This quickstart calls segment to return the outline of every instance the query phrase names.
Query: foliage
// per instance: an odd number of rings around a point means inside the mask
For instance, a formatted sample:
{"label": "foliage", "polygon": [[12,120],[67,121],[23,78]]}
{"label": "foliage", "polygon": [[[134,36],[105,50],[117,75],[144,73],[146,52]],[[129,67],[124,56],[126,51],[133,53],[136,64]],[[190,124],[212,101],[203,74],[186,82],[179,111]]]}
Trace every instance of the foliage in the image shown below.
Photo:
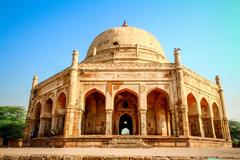
{"label": "foliage", "polygon": [[230,130],[231,136],[231,138],[233,142],[233,144],[238,144],[239,146],[240,142],[240,122],[238,121],[230,120],[229,123]]}
{"label": "foliage", "polygon": [[23,138],[24,133],[25,121],[26,113],[24,107],[18,106],[0,106],[0,137],[3,137],[4,144],[6,145],[9,139],[14,140],[15,140],[19,138]]}

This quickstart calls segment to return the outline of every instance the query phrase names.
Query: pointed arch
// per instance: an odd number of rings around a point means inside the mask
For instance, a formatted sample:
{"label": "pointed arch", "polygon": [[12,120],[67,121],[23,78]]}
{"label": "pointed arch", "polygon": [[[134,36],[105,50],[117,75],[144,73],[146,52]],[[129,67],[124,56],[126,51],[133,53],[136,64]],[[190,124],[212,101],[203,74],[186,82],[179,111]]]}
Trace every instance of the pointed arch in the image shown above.
{"label": "pointed arch", "polygon": [[33,125],[31,133],[31,138],[34,138],[38,136],[40,124],[41,107],[41,103],[39,102],[35,105],[33,115]]}
{"label": "pointed arch", "polygon": [[63,135],[65,119],[66,107],[66,94],[63,92],[61,92],[58,96],[56,101],[56,105],[54,116],[53,130],[55,135]]}
{"label": "pointed arch", "polygon": [[96,92],[97,92],[105,97],[105,96],[104,92],[97,88],[93,88],[85,92],[84,97],[84,102],[88,96]]}
{"label": "pointed arch", "polygon": [[62,110],[66,108],[66,94],[63,92],[61,92],[58,97],[56,103],[56,108],[55,112],[57,112],[57,114],[65,114],[61,112]]}
{"label": "pointed arch", "polygon": [[40,119],[41,111],[41,106],[42,106],[40,102],[38,102],[35,106],[33,110],[34,111],[33,114],[33,119]]}
{"label": "pointed arch", "polygon": [[100,91],[94,88],[95,89],[90,90],[86,93],[84,98],[85,102],[84,113],[82,117],[82,134],[105,134],[106,122],[106,104],[105,95]]}
{"label": "pointed arch", "polygon": [[41,120],[40,121],[40,127],[41,125],[40,132],[40,136],[48,137],[50,135],[52,124],[52,114],[53,106],[53,102],[52,98],[48,98],[45,103],[43,112],[43,116]]}
{"label": "pointed arch", "polygon": [[222,125],[220,113],[218,106],[215,102],[212,104],[213,117],[214,127],[214,129],[216,137],[217,138],[223,138],[222,129]]}
{"label": "pointed arch", "polygon": [[45,104],[44,111],[44,115],[47,117],[51,117],[53,106],[53,100],[50,98],[48,98]]}
{"label": "pointed arch", "polygon": [[213,115],[214,120],[220,120],[221,118],[219,109],[218,105],[214,102],[212,105]]}
{"label": "pointed arch", "polygon": [[155,88],[151,88],[147,91],[147,95],[153,91],[157,91],[163,93],[165,96],[166,94],[166,96],[169,100],[169,93],[163,89],[158,87],[153,87]]}
{"label": "pointed arch", "polygon": [[119,90],[115,93],[114,97],[116,97],[116,95],[119,95],[124,92],[128,92],[134,95],[138,98],[139,97],[138,93],[128,88],[124,88],[124,89]]}
{"label": "pointed arch", "polygon": [[137,93],[134,91],[130,89],[126,88],[122,89],[115,93],[114,100],[114,105],[115,107],[119,105],[121,102],[124,108],[124,103],[127,104],[125,103],[129,102],[133,104],[136,105],[137,110],[138,108],[138,101],[139,97]]}
{"label": "pointed arch", "polygon": [[201,136],[200,123],[200,116],[198,112],[197,102],[195,96],[191,93],[190,92],[187,96],[188,113],[189,127],[190,135],[193,136]]}
{"label": "pointed arch", "polygon": [[202,117],[206,118],[210,117],[209,102],[208,104],[207,100],[203,97],[200,102],[201,108],[201,113]]}
{"label": "pointed arch", "polygon": [[201,108],[201,115],[203,127],[203,129],[205,137],[214,137],[213,134],[213,130],[212,121],[211,117],[209,104],[205,98],[203,97],[200,102]]}
{"label": "pointed arch", "polygon": [[114,134],[120,134],[121,126],[120,124],[122,123],[121,118],[120,120],[121,115],[126,114],[130,115],[130,116],[132,120],[132,128],[131,133],[134,135],[138,134],[139,132],[138,110],[138,98],[138,94],[134,91],[130,89],[126,88],[125,88],[118,91],[114,94],[114,103],[113,124],[113,128]]}
{"label": "pointed arch", "polygon": [[168,94],[163,90],[159,88],[155,88],[150,90],[147,95],[147,134],[152,135],[162,135],[166,136],[167,135],[171,135],[170,130],[170,120],[171,122],[169,111],[169,107]]}

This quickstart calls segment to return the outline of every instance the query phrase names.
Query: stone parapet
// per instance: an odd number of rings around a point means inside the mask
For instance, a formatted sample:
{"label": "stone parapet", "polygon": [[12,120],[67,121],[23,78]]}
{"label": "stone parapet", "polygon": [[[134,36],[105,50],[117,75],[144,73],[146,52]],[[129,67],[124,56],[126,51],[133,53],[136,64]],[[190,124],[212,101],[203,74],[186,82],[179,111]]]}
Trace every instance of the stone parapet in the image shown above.
{"label": "stone parapet", "polygon": [[205,78],[199,74],[188,68],[184,66],[183,67],[184,74],[188,74],[196,78],[200,81],[214,88],[214,89],[218,89],[218,86],[213,82]]}

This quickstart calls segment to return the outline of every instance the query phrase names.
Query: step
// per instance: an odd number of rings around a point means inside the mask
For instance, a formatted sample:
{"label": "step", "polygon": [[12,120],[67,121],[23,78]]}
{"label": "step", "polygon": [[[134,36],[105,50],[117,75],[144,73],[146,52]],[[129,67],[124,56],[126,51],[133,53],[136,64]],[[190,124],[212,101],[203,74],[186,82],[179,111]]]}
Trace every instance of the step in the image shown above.
{"label": "step", "polygon": [[108,143],[103,145],[102,147],[107,147],[122,148],[140,148],[138,147],[146,148],[151,147],[145,143],[142,139],[124,138],[115,138],[111,140]]}

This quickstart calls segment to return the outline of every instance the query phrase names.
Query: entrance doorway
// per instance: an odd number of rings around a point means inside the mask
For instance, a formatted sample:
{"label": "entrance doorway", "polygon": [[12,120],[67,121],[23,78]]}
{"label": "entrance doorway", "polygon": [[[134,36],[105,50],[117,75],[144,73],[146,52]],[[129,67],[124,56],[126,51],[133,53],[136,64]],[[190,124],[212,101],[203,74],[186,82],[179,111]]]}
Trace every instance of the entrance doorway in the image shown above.
{"label": "entrance doorway", "polygon": [[138,135],[139,131],[138,110],[138,98],[136,93],[132,91],[125,89],[115,94],[114,103],[113,124],[113,134],[120,135],[122,135],[121,134],[123,130],[123,133],[131,135]]}
{"label": "entrance doorway", "polygon": [[133,133],[133,128],[131,115],[130,117],[128,114],[125,114],[121,116],[119,122],[119,134],[122,135],[132,135]]}

